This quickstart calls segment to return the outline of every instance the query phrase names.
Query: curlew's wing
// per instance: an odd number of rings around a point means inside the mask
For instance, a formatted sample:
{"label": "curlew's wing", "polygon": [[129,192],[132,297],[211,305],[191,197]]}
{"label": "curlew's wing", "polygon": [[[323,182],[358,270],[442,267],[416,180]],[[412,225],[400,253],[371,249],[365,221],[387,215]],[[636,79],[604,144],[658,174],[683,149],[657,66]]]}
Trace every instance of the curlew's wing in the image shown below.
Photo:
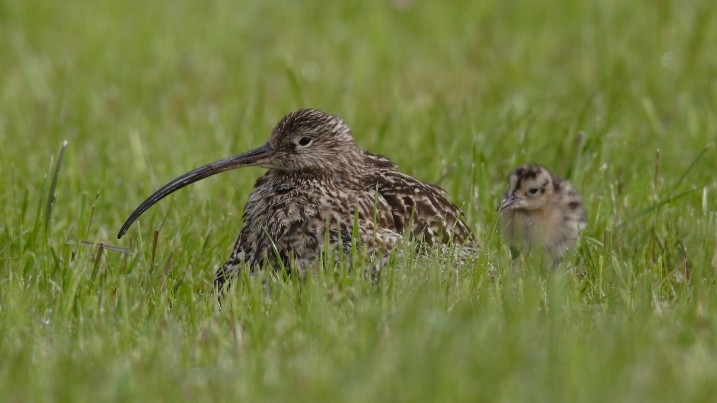
{"label": "curlew's wing", "polygon": [[[343,204],[346,200],[346,193],[337,193],[338,189],[329,184],[311,180],[288,173],[270,171],[257,180],[254,191],[250,196],[245,206],[242,220],[243,225],[230,258],[216,273],[215,285],[220,288],[229,278],[234,277],[246,266],[252,271],[266,265],[289,272],[295,268],[300,271],[318,259],[320,253],[342,251],[350,254],[356,237],[358,244],[373,251],[389,252],[401,236],[388,227],[392,221],[389,215],[380,218],[374,223],[370,218],[380,216],[370,213],[374,206],[372,197],[365,201],[357,200],[357,205]],[[354,228],[355,212],[359,218],[358,227]],[[365,192],[368,196],[374,192]]]}
{"label": "curlew's wing", "polygon": [[415,238],[420,238],[429,244],[447,243],[451,241],[459,243],[469,243],[474,241],[473,235],[467,225],[462,220],[463,212],[455,205],[446,198],[443,190],[436,186],[425,183],[396,170],[396,165],[385,157],[365,152],[366,159],[375,169],[369,185],[377,190],[381,196],[391,208],[396,232],[412,234]]}

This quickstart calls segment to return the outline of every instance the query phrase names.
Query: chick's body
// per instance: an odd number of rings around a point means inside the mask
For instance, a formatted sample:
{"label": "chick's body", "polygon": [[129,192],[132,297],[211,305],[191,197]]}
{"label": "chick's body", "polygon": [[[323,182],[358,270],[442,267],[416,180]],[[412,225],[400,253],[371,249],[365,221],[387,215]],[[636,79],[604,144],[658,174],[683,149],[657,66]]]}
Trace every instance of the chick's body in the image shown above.
{"label": "chick's body", "polygon": [[555,261],[559,261],[575,244],[581,231],[585,228],[587,222],[581,197],[569,183],[560,179],[542,166],[531,164],[515,169],[508,177],[509,186],[500,205],[500,227],[504,240],[510,243],[512,252],[525,252],[541,248],[545,250]]}

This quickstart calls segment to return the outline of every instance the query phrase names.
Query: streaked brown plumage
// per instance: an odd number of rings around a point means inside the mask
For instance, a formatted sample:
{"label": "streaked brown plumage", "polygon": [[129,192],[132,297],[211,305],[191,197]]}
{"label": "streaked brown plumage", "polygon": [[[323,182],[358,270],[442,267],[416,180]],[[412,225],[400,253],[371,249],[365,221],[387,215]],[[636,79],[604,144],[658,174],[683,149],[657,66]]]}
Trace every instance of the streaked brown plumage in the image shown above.
{"label": "streaked brown plumage", "polygon": [[216,273],[215,283],[219,287],[245,267],[253,271],[265,265],[286,269],[306,267],[318,258],[325,241],[346,251],[350,249],[352,241],[372,253],[387,254],[405,234],[426,244],[474,243],[472,233],[462,220],[462,211],[444,197],[443,190],[397,171],[397,166],[385,157],[361,150],[356,144],[349,127],[341,118],[315,109],[300,109],[281,118],[264,146],[196,169],[172,181],[154,193],[133,212],[117,235],[122,236],[133,222],[150,206],[169,194],[189,184],[217,173],[245,166],[262,166],[269,170],[257,180],[244,209],[242,227],[230,258]]}
{"label": "streaked brown plumage", "polygon": [[500,222],[503,238],[510,243],[513,254],[519,251],[527,251],[540,247],[546,250],[555,262],[559,262],[566,252],[574,246],[580,233],[585,227],[587,222],[581,197],[569,183],[560,179],[542,166],[530,164],[516,169],[508,177],[509,186],[503,197],[499,209],[501,213]]}

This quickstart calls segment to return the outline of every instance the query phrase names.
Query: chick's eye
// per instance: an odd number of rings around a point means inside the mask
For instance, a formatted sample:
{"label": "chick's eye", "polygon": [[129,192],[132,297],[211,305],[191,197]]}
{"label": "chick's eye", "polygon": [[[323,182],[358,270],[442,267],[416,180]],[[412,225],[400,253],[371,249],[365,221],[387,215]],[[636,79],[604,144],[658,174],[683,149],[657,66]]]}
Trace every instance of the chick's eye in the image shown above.
{"label": "chick's eye", "polygon": [[302,137],[298,142],[299,145],[302,146],[306,146],[310,144],[312,139],[309,137]]}
{"label": "chick's eye", "polygon": [[528,190],[528,194],[533,195],[537,194],[539,190],[538,188],[531,188]]}

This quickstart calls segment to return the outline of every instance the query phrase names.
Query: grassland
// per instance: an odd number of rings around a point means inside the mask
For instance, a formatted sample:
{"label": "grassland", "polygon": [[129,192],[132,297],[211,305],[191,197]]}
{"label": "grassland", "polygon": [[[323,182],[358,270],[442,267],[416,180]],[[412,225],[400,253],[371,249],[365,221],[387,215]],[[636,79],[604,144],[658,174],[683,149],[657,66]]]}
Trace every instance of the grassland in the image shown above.
{"label": "grassland", "polygon": [[[0,401],[387,401],[711,401],[717,394],[717,155],[714,147],[717,129],[717,9],[711,0],[662,1],[421,1],[307,2],[2,0],[0,10]],[[355,272],[318,273],[305,280],[246,276],[220,309],[212,292],[213,271],[228,255],[239,228],[242,207],[261,169],[240,170],[198,183],[154,206],[120,242],[114,236],[129,212],[159,185],[198,165],[262,144],[278,118],[301,106],[318,107],[345,117],[363,148],[391,156],[407,173],[442,185],[463,210],[484,248],[471,264],[460,268],[439,260],[398,260],[375,286]],[[522,260],[512,268],[508,251],[495,234],[496,206],[510,168],[530,160],[544,164],[569,179],[584,195],[591,225],[574,256],[557,272],[541,270]],[[102,243],[132,250],[133,255],[79,245],[78,241]]]}

